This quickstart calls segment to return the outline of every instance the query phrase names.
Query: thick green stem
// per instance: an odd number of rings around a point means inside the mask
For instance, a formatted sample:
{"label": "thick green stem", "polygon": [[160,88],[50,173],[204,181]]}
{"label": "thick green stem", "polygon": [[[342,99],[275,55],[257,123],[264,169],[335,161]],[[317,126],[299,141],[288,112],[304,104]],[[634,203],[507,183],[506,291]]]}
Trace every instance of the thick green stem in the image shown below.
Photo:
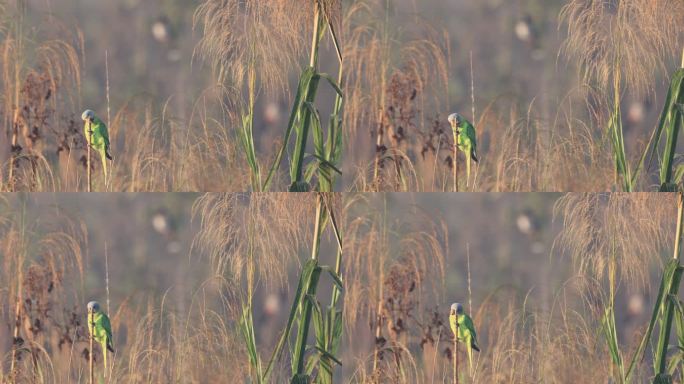
{"label": "thick green stem", "polygon": [[[311,321],[312,307],[311,301],[305,297],[302,301],[302,315],[294,352],[293,361],[296,369],[293,375],[300,375],[304,374],[305,366],[305,361],[304,357],[306,349],[306,341],[308,337],[309,326]],[[323,205],[323,196],[319,195],[317,199],[316,218],[313,243],[312,248],[311,260],[317,263],[319,256],[319,249],[323,218],[324,214]],[[306,296],[311,298],[315,297],[320,270],[313,274],[307,290]]]}
{"label": "thick green stem", "polygon": [[657,370],[656,380],[658,376],[667,374],[667,354],[673,319],[673,316],[675,311],[674,304],[671,298],[677,298],[681,278],[681,270],[679,270],[679,257],[681,246],[682,236],[682,222],[684,218],[684,192],[678,192],[678,216],[675,245],[673,258],[678,264],[677,269],[674,274],[672,281],[664,301],[665,309],[663,315],[663,320],[660,332],[658,346],[659,349],[656,354],[656,360],[655,365]]}
{"label": "thick green stem", "polygon": [[[295,146],[294,157],[295,158],[294,169],[291,175],[293,185],[298,185],[303,182],[304,157],[311,119],[311,113],[305,108],[303,113],[304,117],[298,133],[298,138]],[[318,53],[320,38],[321,16],[319,1],[315,1],[314,6],[314,26],[309,66],[316,74],[317,70]],[[315,100],[318,81],[318,77],[314,75],[305,99],[305,103],[313,104]]]}

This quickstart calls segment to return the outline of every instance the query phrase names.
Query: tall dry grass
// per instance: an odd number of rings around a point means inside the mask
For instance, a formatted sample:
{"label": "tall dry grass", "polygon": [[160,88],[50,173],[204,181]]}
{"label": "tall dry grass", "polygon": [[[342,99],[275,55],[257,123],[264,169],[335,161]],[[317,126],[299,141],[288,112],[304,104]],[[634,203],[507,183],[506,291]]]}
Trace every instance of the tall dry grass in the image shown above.
{"label": "tall dry grass", "polygon": [[[510,97],[506,89],[488,100],[479,98],[477,87],[473,87],[473,107],[486,111],[474,119],[481,158],[471,191],[561,191],[650,190],[654,172],[645,161],[647,153],[659,159],[669,171],[661,170],[661,184],[672,184],[676,171],[676,134],[668,141],[666,154],[658,153],[660,133],[625,133],[623,104],[628,99],[659,103],[654,93],[662,80],[672,74],[673,64],[679,65],[682,42],[681,25],[684,13],[680,3],[675,1],[607,1],[580,0],[568,2],[558,16],[558,26],[565,40],[558,51],[572,63],[557,62],[555,67],[540,73],[541,88],[533,100]],[[354,65],[346,91],[353,95],[347,121],[358,145],[350,151],[362,152],[353,165],[354,178],[349,181],[350,189],[364,191],[445,191],[453,189],[451,142],[445,116],[457,109],[450,101],[452,94],[463,94],[468,86],[460,73],[450,73],[465,63],[464,47],[457,52],[449,50],[454,45],[432,19],[428,28],[422,27],[420,15],[430,9],[426,4],[413,7],[417,15],[403,15],[402,20],[412,19],[412,27],[403,29],[401,36],[395,32],[393,21],[400,6],[391,7],[382,1],[370,1],[350,8],[346,27]],[[495,81],[492,75],[475,71],[476,84]],[[581,76],[573,84],[565,81],[576,64]],[[404,53],[403,46],[410,47],[419,41],[423,50]],[[461,114],[469,114],[472,106],[459,105]],[[358,126],[370,133],[370,137],[354,129]],[[538,40],[553,41],[549,36],[536,36]],[[537,28],[544,22],[537,19]]]}
{"label": "tall dry grass", "polygon": [[[656,346],[652,344],[650,350],[654,363],[654,382],[668,382],[681,373],[681,358],[676,354],[667,361],[673,317],[679,325],[684,319],[684,315],[681,311],[674,313],[671,300],[676,300],[681,273],[679,262],[679,249],[681,242],[682,212],[682,196],[673,194],[613,194],[608,195],[593,194],[566,195],[556,206],[564,213],[565,229],[561,234],[557,245],[571,256],[579,277],[588,283],[579,288],[593,308],[594,317],[601,319],[599,333],[604,338],[605,346],[611,359],[609,377],[623,384],[641,380],[638,373],[657,324],[660,335]],[[630,340],[626,340],[618,333],[616,317],[624,311],[616,305],[616,297],[621,290],[641,290],[650,280],[651,265],[658,265],[662,271],[662,278],[648,327]],[[670,249],[674,248],[674,259],[661,257]],[[679,326],[676,331],[681,338],[682,331]]]}
{"label": "tall dry grass", "polygon": [[[298,68],[299,57],[308,53],[308,38],[313,18],[314,2],[303,12],[296,1],[282,1],[266,4],[251,2],[248,7],[238,7],[235,2],[209,1],[198,7],[195,21],[205,27],[204,35],[197,47],[197,56],[211,62],[220,82],[206,88],[192,104],[179,107],[173,96],[166,99],[144,93],[128,97],[119,95],[118,79],[112,79],[112,118],[109,129],[114,157],[111,185],[106,185],[100,175],[98,161],[93,162],[94,191],[231,191],[259,190],[264,186],[254,178],[259,167],[254,160],[257,144],[251,133],[258,107],[265,101],[282,101],[293,95],[288,92],[290,75]],[[4,2],[0,35],[2,45],[0,91],[3,109],[0,113],[8,139],[0,152],[0,191],[85,191],[86,155],[80,112],[87,107],[82,99],[81,78],[86,59],[105,52],[86,51],[82,31],[62,23],[51,14],[45,16],[40,26],[33,25],[34,11],[22,1]],[[315,162],[327,173],[341,155],[341,144],[336,140],[328,153],[315,152],[315,156],[331,158]],[[286,190],[284,169],[275,165],[268,181],[273,189]],[[331,23],[339,23],[338,2],[323,2],[325,19]],[[282,142],[272,141],[263,148],[263,161],[272,162]],[[259,130],[257,139],[263,142],[270,133]],[[236,135],[234,129],[247,129],[247,135]],[[248,125],[243,125],[245,116],[250,117]],[[241,150],[247,141],[250,151]],[[330,138],[337,140],[337,133]]]}
{"label": "tall dry grass", "polygon": [[[161,287],[150,293],[137,293],[111,304],[115,351],[111,382],[207,382],[231,379],[246,382],[255,379],[255,367],[250,360],[252,353],[267,357],[280,342],[288,324],[287,311],[266,316],[260,308],[269,294],[292,300],[296,320],[307,310],[297,298],[299,275],[316,256],[322,269],[316,288],[308,293],[323,303],[335,303],[336,285],[327,270],[335,270],[345,289],[336,292],[341,301],[332,307],[344,330],[337,345],[320,339],[317,310],[332,316],[326,305],[311,306],[311,330],[302,336],[294,319],[288,341],[302,340],[330,351],[341,366],[311,346],[303,356],[317,379],[325,375],[324,358],[333,368],[334,381],[369,383],[386,382],[450,382],[453,356],[447,306],[456,297],[468,297],[470,292],[445,292],[445,280],[458,262],[449,226],[442,220],[422,214],[421,207],[407,207],[412,215],[391,219],[392,197],[380,195],[256,194],[206,194],[196,201],[193,209],[199,229],[189,257],[211,264],[211,271],[191,288]],[[674,195],[636,194],[567,194],[556,203],[555,214],[564,227],[547,260],[559,268],[572,265],[567,280],[553,282],[556,291],[550,306],[539,302],[532,286],[483,286],[478,282],[482,273],[500,273],[473,255],[472,284],[477,295],[468,309],[476,325],[481,352],[476,355],[473,378],[463,376],[462,382],[601,382],[622,377],[609,345],[606,309],[612,309],[616,343],[625,371],[647,327],[642,315],[631,329],[624,327],[625,293],[649,295],[655,287],[653,276],[670,258],[677,213]],[[24,209],[32,200],[25,194],[0,205],[0,245],[3,249],[0,312],[6,332],[0,333],[2,344],[16,348],[3,349],[0,381],[22,380],[31,382],[86,381],[88,364],[87,333],[83,321],[93,275],[91,268],[101,251],[88,241],[89,229],[57,207],[38,212]],[[273,362],[269,381],[279,382],[293,377],[295,355],[285,348]],[[638,359],[628,375],[632,382],[643,382],[653,377],[649,347],[644,360]],[[326,206],[332,207],[344,244],[340,254],[336,230],[317,233],[331,217],[318,216]],[[255,352],[245,340],[245,304],[251,296]],[[680,376],[674,351],[667,356]],[[177,297],[188,304],[181,309],[175,305]],[[674,306],[673,325],[681,317]],[[94,349],[96,361],[100,367],[99,348]],[[119,282],[113,274],[112,287]]]}
{"label": "tall dry grass", "polygon": [[[451,52],[453,37],[432,20],[426,21],[420,18],[420,6],[411,28],[398,28],[396,10],[383,1],[368,1],[350,6],[345,17],[345,51],[347,55],[345,90],[348,96],[345,121],[351,142],[359,143],[348,150],[356,161],[351,163],[353,178],[347,178],[351,190],[366,191],[450,191],[453,183],[451,130],[445,118],[456,109],[450,100],[456,89],[462,93],[466,85],[452,82],[455,63],[465,57],[461,52]],[[476,106],[481,112],[473,122],[476,127],[480,162],[475,170],[474,181],[468,191],[531,191],[606,190],[612,188],[610,154],[606,152],[606,143],[596,132],[595,127],[599,125],[594,104],[583,99],[586,87],[566,91],[556,110],[549,110],[544,101],[533,100],[526,103],[502,91],[498,97],[485,101],[479,99],[477,87],[472,89],[473,102],[466,115]],[[476,74],[478,84],[492,77],[485,74]]]}
{"label": "tall dry grass", "polygon": [[[651,144],[639,151],[643,153],[638,162],[633,163],[636,157],[627,153],[623,129],[622,102],[625,94],[642,95],[655,89],[657,75],[666,76],[673,57],[678,59],[683,40],[680,26],[684,20],[684,8],[680,2],[666,0],[648,1],[638,0],[607,2],[588,0],[569,1],[559,15],[568,25],[568,32],[563,49],[577,60],[583,81],[596,88],[598,94],[607,104],[601,114],[600,125],[604,125],[606,137],[610,139],[614,161],[615,182],[625,191],[631,192],[637,187],[644,160]],[[668,168],[672,167],[671,160],[665,160]],[[676,145],[676,132],[671,144]],[[662,185],[671,181],[661,180]]]}
{"label": "tall dry grass", "polygon": [[[383,196],[372,196],[367,199],[363,197],[354,200],[349,220],[344,226],[346,235],[345,257],[347,261],[345,275],[346,286],[345,307],[355,309],[346,311],[345,322],[349,336],[345,337],[349,351],[368,351],[367,355],[357,352],[353,356],[358,362],[352,372],[353,381],[366,382],[411,382],[420,381],[419,366],[439,357],[439,340],[449,340],[444,325],[436,309],[426,306],[423,301],[433,302],[442,298],[448,252],[448,236],[445,224],[422,217],[419,210],[415,212],[420,219],[405,223],[388,221],[387,202]],[[423,355],[415,355],[415,347],[419,344],[424,351]],[[363,332],[366,337],[357,337],[358,332]],[[359,324],[367,324],[369,328],[363,329]],[[357,216],[353,212],[366,212]]]}

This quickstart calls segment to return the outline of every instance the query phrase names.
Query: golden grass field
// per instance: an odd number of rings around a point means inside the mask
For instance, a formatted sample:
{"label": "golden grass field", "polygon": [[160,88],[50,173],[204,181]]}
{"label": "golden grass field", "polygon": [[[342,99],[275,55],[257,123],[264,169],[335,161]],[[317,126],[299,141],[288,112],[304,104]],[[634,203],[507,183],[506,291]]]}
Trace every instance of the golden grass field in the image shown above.
{"label": "golden grass field", "polygon": [[[312,382],[386,383],[453,382],[453,342],[447,319],[450,303],[460,301],[472,316],[482,351],[476,355],[472,375],[461,365],[460,383],[650,382],[655,378],[663,316],[669,303],[676,303],[665,366],[672,382],[682,382],[682,330],[681,293],[663,276],[681,239],[676,236],[679,196],[674,194],[388,194],[210,194],[37,194],[4,196],[0,236],[2,255],[1,314],[2,382],[88,382],[89,343],[85,322],[85,302],[97,299],[111,316],[115,353],[105,380],[99,346],[93,347],[97,382],[286,382],[298,371],[298,358]],[[658,295],[660,282],[666,281],[675,301],[660,302]],[[307,305],[312,303],[308,328],[304,326]],[[309,299],[298,295],[302,280]],[[647,334],[652,315],[656,315],[653,331]],[[297,354],[300,336],[305,354]],[[310,280],[313,261],[317,278]],[[467,361],[461,347],[461,364]]]}
{"label": "golden grass field", "polygon": [[[677,0],[596,1],[592,0],[548,1],[423,3],[407,0],[245,2],[172,0],[159,9],[135,0],[77,7],[64,0],[3,0],[0,4],[0,82],[1,118],[5,133],[0,155],[0,188],[4,191],[84,191],[88,189],[86,148],[80,112],[92,108],[109,126],[113,159],[111,180],[102,180],[99,158],[93,158],[91,189],[101,191],[282,191],[286,190],[359,191],[638,191],[671,190],[682,176],[676,149],[681,116],[682,6]],[[475,125],[480,161],[467,181],[462,152],[454,160],[454,143],[447,116],[457,111]]]}
{"label": "golden grass field", "polygon": [[684,166],[680,152],[684,113],[684,1],[680,0],[137,0],[0,0],[0,383],[281,383],[302,384],[364,383],[549,383],[684,384],[684,303],[679,290],[684,269],[680,261],[684,218]]}

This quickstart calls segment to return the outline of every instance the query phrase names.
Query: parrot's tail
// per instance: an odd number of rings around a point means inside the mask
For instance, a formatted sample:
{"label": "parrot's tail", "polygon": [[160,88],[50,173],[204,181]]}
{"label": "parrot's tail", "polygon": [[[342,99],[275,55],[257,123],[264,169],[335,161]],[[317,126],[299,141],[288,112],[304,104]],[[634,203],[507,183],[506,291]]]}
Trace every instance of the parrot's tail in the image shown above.
{"label": "parrot's tail", "polygon": [[478,159],[476,155],[474,148],[471,152],[471,156],[472,160],[476,162],[477,163],[478,163]]}
{"label": "parrot's tail", "polygon": [[473,349],[478,352],[480,352],[480,350],[478,346],[474,343],[471,343],[471,345],[472,349]]}
{"label": "parrot's tail", "polygon": [[110,153],[108,147],[105,151],[106,158],[110,160],[113,160],[113,158]]}
{"label": "parrot's tail", "polygon": [[[467,157],[466,168],[466,186],[469,186],[470,177],[471,163],[471,158],[468,158]],[[471,152],[471,157],[472,157],[472,150]]]}
{"label": "parrot's tail", "polygon": [[108,342],[106,346],[107,350],[108,350],[113,353],[115,352],[115,351],[112,346],[110,342]]}

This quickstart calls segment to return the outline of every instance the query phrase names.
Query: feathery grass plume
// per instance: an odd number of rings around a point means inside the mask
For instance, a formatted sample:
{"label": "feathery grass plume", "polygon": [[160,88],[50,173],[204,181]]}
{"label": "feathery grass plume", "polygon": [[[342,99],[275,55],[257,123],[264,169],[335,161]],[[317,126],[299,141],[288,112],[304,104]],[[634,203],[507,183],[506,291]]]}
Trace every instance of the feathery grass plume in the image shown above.
{"label": "feathery grass plume", "polygon": [[304,44],[300,32],[306,28],[298,23],[308,14],[294,7],[297,2],[289,0],[281,0],[268,2],[249,0],[243,2],[222,0],[208,0],[197,8],[194,18],[194,24],[201,23],[204,28],[204,35],[198,44],[196,51],[205,59],[211,62],[219,84],[229,83],[234,91],[234,98],[241,101],[246,83],[247,101],[240,104],[241,118],[231,123],[241,127],[236,131],[251,173],[250,180],[253,191],[262,190],[261,170],[257,155],[253,132],[255,102],[261,90],[269,94],[282,93],[286,90],[288,69],[295,61],[298,52]]}
{"label": "feathery grass plume", "polygon": [[602,89],[610,89],[615,77],[623,81],[624,87],[638,94],[653,91],[657,70],[664,72],[670,59],[679,57],[683,35],[681,26],[684,22],[684,4],[677,0],[571,0],[564,7],[560,14],[560,19],[568,23],[568,36],[562,49],[578,61],[584,80],[594,79]]}
{"label": "feathery grass plume", "polygon": [[[374,150],[375,158],[370,186],[376,184],[373,190],[384,189],[378,185],[381,169],[386,161],[394,164],[386,167],[390,185],[397,183],[402,189],[407,189],[407,179],[402,173],[411,171],[401,169],[407,166],[398,153],[405,152],[413,162],[413,156],[418,154],[421,147],[417,140],[428,130],[425,124],[426,116],[442,112],[447,106],[442,95],[448,93],[449,42],[447,34],[424,21],[413,26],[419,30],[414,32],[406,39],[390,25],[388,4],[384,2],[357,2],[347,11],[343,24],[344,28],[345,78],[344,87],[346,98],[345,118],[347,135],[353,137],[370,133],[372,143],[362,146],[360,150]],[[427,89],[444,91],[427,93]]]}
{"label": "feathery grass plume", "polygon": [[294,195],[285,193],[252,193],[250,194],[206,194],[197,200],[193,208],[193,216],[201,218],[201,228],[197,237],[193,242],[193,247],[209,255],[217,276],[231,276],[237,284],[262,282],[271,287],[285,286],[288,268],[294,263],[299,265],[298,256],[299,250],[308,244],[312,237],[311,230],[314,220],[315,194]]}
{"label": "feathery grass plume", "polygon": [[593,277],[600,281],[605,277],[611,278],[611,268],[614,268],[615,282],[623,282],[631,287],[641,287],[646,284],[649,270],[643,266],[660,261],[660,253],[671,246],[674,233],[674,194],[642,194],[614,193],[606,194],[594,193],[592,194],[567,194],[558,201],[555,208],[555,216],[563,216],[563,229],[554,243],[554,247],[557,251],[570,256],[575,264],[579,274]]}
{"label": "feathery grass plume", "polygon": [[[674,194],[637,194],[614,193],[610,194],[598,194],[566,195],[556,204],[556,213],[564,214],[564,228],[554,245],[559,247],[561,252],[569,253],[575,263],[577,271],[586,283],[579,287],[581,294],[591,298],[586,302],[593,302],[593,317],[600,320],[598,329],[606,344],[612,364],[608,376],[622,383],[630,382],[635,374],[635,368],[642,359],[646,340],[650,338],[654,320],[652,320],[646,333],[636,352],[631,353],[626,360],[623,351],[628,350],[619,339],[615,305],[618,288],[624,285],[631,289],[637,289],[646,285],[650,270],[644,266],[662,262],[660,257],[665,249],[669,248],[674,237]],[[653,314],[660,313],[660,294]]]}
{"label": "feathery grass plume", "polygon": [[563,49],[578,60],[580,70],[585,81],[594,81],[606,100],[610,100],[611,107],[606,109],[606,118],[607,134],[613,149],[615,182],[621,184],[624,191],[632,191],[638,179],[643,160],[632,170],[625,148],[621,107],[622,98],[625,90],[637,95],[653,91],[657,69],[665,73],[668,57],[678,56],[682,35],[680,26],[684,20],[684,5],[678,0],[613,0],[609,1],[589,0],[573,0],[562,9],[560,19],[568,21],[568,34]]}
{"label": "feathery grass plume", "polygon": [[222,0],[207,0],[198,7],[194,16],[194,25],[202,24],[204,34],[196,49],[196,54],[211,63],[220,83],[226,82],[241,91],[251,76],[258,76],[261,90],[271,95],[286,91],[289,71],[305,48],[307,32],[310,28],[307,21],[311,18],[309,9],[302,9],[303,5],[301,1],[289,0],[258,1],[252,0],[238,1]]}
{"label": "feathery grass plume", "polygon": [[[334,355],[339,345],[342,321],[341,312],[336,308],[339,294],[333,294],[332,302],[323,320],[320,303],[315,299],[321,273],[326,271],[333,279],[335,284],[341,291],[342,285],[338,270],[341,263],[341,254],[338,250],[335,271],[320,265],[320,245],[324,229],[330,222],[337,241],[337,249],[342,247],[337,220],[333,217],[338,200],[334,194],[295,194],[254,193],[250,194],[207,194],[200,198],[193,207],[193,215],[201,215],[201,228],[192,245],[210,255],[215,275],[232,280],[237,288],[235,292],[242,310],[237,326],[245,344],[250,368],[249,376],[257,382],[268,382],[279,362],[285,346],[294,332],[295,319],[297,332],[296,345],[290,349],[293,380],[300,379],[311,374],[307,369],[313,369],[332,381],[333,364],[339,362]],[[298,253],[311,240],[311,258],[304,264],[287,323],[283,330],[267,364],[263,364],[257,345],[253,311],[254,290],[261,284],[269,288],[286,286],[288,268],[292,263],[299,264]],[[309,329],[313,319],[318,355],[305,359]],[[246,287],[246,292],[240,288]]]}
{"label": "feathery grass plume", "polygon": [[192,294],[193,300],[187,313],[181,313],[158,299],[149,298],[141,298],[142,305],[122,305],[117,311],[115,318],[119,323],[117,329],[126,329],[129,334],[125,352],[114,367],[112,377],[119,382],[163,382],[167,381],[210,382],[224,381],[228,375],[239,382],[249,377],[245,366],[240,358],[245,352],[240,341],[232,328],[232,315],[228,310],[236,304],[222,292],[232,288],[223,286],[227,282],[210,279]]}
{"label": "feathery grass plume", "polygon": [[[401,364],[413,365],[411,353],[404,353],[406,348],[410,349],[406,339],[417,335],[409,335],[409,329],[415,329],[414,321],[421,321],[423,314],[422,299],[427,295],[440,297],[445,275],[445,259],[448,252],[448,238],[445,223],[428,218],[417,213],[421,218],[407,228],[399,223],[387,223],[387,211],[373,211],[368,205],[379,200],[373,198],[366,202],[362,201],[351,207],[351,211],[364,210],[366,214],[356,216],[349,214],[350,221],[345,224],[345,257],[347,261],[345,269],[345,283],[346,287],[345,308],[355,308],[345,312],[345,324],[352,328],[360,318],[367,319],[375,336],[374,354],[363,363],[362,371],[380,381],[397,379],[401,373]],[[354,343],[351,339],[348,343],[354,348]]]}
{"label": "feathery grass plume", "polygon": [[73,294],[76,300],[83,297],[84,271],[84,251],[87,235],[85,227],[63,215],[47,212],[36,218],[29,215],[24,205],[29,196],[19,196],[12,201],[21,208],[3,210],[0,222],[0,247],[3,256],[0,289],[4,294],[0,296],[0,313],[2,320],[11,330],[12,351],[7,356],[10,382],[48,382],[61,381],[58,377],[68,377],[63,367],[53,367],[51,361],[57,352],[62,352],[74,347],[78,335],[85,331],[77,321],[78,311],[70,306]]}
{"label": "feathery grass plume", "polygon": [[70,148],[78,138],[68,123],[70,112],[75,110],[76,98],[80,84],[80,64],[77,49],[72,43],[80,37],[78,30],[73,37],[64,33],[65,28],[51,17],[39,27],[31,30],[25,23],[27,9],[24,2],[15,2],[14,5],[4,4],[0,26],[0,97],[3,107],[0,113],[9,138],[9,159],[0,159],[0,188],[8,190],[59,188],[43,152],[57,146],[57,154],[66,149],[71,158]]}

